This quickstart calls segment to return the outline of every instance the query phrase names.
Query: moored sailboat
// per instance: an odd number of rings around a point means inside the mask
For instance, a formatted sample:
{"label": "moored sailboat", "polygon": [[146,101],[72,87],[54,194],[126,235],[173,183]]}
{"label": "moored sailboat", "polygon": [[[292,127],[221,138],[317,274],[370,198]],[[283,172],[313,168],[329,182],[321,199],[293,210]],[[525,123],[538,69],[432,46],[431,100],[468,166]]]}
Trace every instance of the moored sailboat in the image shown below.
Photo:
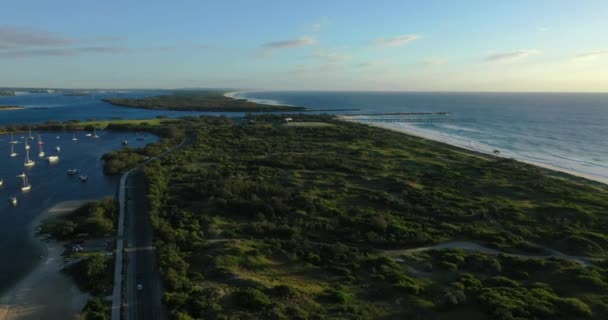
{"label": "moored sailboat", "polygon": [[10,157],[16,157],[18,155],[14,150],[14,144],[11,144],[11,150]]}
{"label": "moored sailboat", "polygon": [[38,135],[38,140],[39,152],[38,156],[41,158],[45,156],[45,153],[43,148],[44,144],[44,142],[42,140],[40,135]]}
{"label": "moored sailboat", "polygon": [[27,175],[25,173],[21,173],[23,174],[16,176],[22,179],[23,183],[21,190],[25,192],[31,190],[31,184],[29,183]]}
{"label": "moored sailboat", "polygon": [[27,143],[26,145],[26,149],[25,147],[26,155],[24,164],[26,167],[30,167],[35,165],[35,161],[31,160],[29,156],[29,149]]}

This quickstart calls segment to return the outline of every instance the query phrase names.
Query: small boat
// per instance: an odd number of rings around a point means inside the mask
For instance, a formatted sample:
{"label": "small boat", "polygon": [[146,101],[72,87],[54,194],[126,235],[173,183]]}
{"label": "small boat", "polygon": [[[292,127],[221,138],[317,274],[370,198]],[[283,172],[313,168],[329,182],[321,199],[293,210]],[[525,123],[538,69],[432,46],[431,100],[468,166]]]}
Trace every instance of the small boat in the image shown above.
{"label": "small boat", "polygon": [[38,140],[39,152],[38,156],[41,158],[42,158],[46,155],[45,154],[43,147],[44,143],[42,140],[40,135],[38,135]]}
{"label": "small boat", "polygon": [[93,138],[99,138],[99,137],[96,132],[96,128],[94,128],[94,131]]}
{"label": "small boat", "polygon": [[10,203],[14,206],[18,205],[17,204],[17,197],[10,197],[9,200]]}
{"label": "small boat", "polygon": [[60,139],[60,136],[56,136],[56,139]]}
{"label": "small boat", "polygon": [[3,185],[3,179],[0,179],[0,187],[4,186]]}
{"label": "small boat", "polygon": [[60,146],[56,146],[55,148],[57,152],[60,152],[61,150]]}
{"label": "small boat", "polygon": [[35,161],[31,160],[29,156],[29,148],[26,147],[26,156],[24,164],[26,167],[30,167],[35,165]]}
{"label": "small boat", "polygon": [[82,175],[78,178],[80,178],[81,182],[87,182],[88,178],[88,176],[86,175]]}
{"label": "small boat", "polygon": [[47,159],[49,163],[55,163],[59,161],[59,157],[57,156],[49,156]]}
{"label": "small boat", "polygon": [[27,150],[31,149],[30,148],[30,147],[27,143],[26,141],[25,148]]}
{"label": "small boat", "polygon": [[11,133],[11,138],[9,143],[12,144],[17,144],[20,142],[15,140],[14,141],[13,133]]}
{"label": "small boat", "polygon": [[78,169],[68,169],[67,171],[67,175],[76,175],[78,173]]}
{"label": "small boat", "polygon": [[29,128],[29,134],[28,138],[31,140],[34,140],[34,137],[32,135],[31,128]]}
{"label": "small boat", "polygon": [[93,135],[90,133],[85,134],[86,137],[90,137]]}
{"label": "small boat", "polygon": [[72,141],[77,141],[78,140],[74,132],[72,139]]}
{"label": "small boat", "polygon": [[11,150],[10,157],[15,157],[18,155],[15,151],[14,153],[14,144],[11,144]]}
{"label": "small boat", "polygon": [[23,184],[21,188],[22,191],[27,191],[31,190],[31,183],[30,185],[26,174],[25,173],[21,173],[23,174],[16,176],[23,179]]}
{"label": "small boat", "polygon": [[128,140],[123,140],[122,145],[128,145]]}

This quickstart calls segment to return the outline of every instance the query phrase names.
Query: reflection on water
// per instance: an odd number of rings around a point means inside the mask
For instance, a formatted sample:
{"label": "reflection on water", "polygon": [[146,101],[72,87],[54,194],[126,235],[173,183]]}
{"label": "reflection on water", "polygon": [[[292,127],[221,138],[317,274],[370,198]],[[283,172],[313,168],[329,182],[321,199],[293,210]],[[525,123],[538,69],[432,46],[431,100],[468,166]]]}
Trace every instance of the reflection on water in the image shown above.
{"label": "reflection on water", "polygon": [[[11,158],[10,135],[0,135],[0,179],[3,179],[3,184],[0,188],[0,262],[0,290],[4,290],[16,281],[33,267],[40,254],[39,249],[29,242],[27,229],[29,224],[36,216],[55,203],[69,200],[92,199],[113,195],[116,189],[118,178],[105,176],[102,171],[101,155],[109,151],[121,148],[123,139],[129,140],[129,147],[139,147],[155,141],[156,137],[148,134],[143,141],[136,140],[134,133],[122,132],[100,131],[98,139],[85,136],[84,132],[76,132],[77,141],[72,140],[73,132],[49,132],[40,134],[45,154],[44,158],[39,158],[38,132],[33,132],[34,139],[28,139],[28,133],[16,134],[13,139],[20,143],[14,145],[14,151],[20,155]],[[30,149],[30,157],[37,163],[32,167],[28,168],[24,166],[25,148],[25,141],[29,141]],[[27,175],[32,189],[28,192],[21,192],[22,179],[17,176],[23,173]],[[66,175],[67,169],[78,169],[80,173],[88,176],[88,182],[80,182],[79,175],[71,176]],[[47,157],[57,155],[60,161],[50,164]],[[13,207],[8,199],[13,196],[17,198],[17,205]],[[60,152],[55,148],[60,146]]]}

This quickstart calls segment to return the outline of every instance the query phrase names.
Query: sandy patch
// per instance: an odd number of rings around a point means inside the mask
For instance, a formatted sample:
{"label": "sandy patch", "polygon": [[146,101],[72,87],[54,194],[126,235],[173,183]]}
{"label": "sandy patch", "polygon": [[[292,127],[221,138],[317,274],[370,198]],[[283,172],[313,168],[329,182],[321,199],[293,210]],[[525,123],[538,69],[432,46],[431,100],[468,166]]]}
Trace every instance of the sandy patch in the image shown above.
{"label": "sandy patch", "polygon": [[88,201],[70,201],[57,204],[40,215],[30,225],[30,236],[43,247],[44,252],[37,267],[0,298],[0,320],[27,319],[75,319],[88,300],[88,294],[81,292],[70,278],[61,272],[63,264],[62,254],[64,250],[63,244],[36,236],[36,232],[39,225],[46,218],[71,212]]}

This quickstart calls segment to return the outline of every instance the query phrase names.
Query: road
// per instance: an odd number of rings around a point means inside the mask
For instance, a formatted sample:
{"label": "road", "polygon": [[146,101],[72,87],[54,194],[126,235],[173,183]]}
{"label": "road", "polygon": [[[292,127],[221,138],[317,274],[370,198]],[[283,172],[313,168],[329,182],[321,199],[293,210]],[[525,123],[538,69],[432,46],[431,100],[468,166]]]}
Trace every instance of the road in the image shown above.
{"label": "road", "polygon": [[[125,253],[127,261],[125,281],[126,285],[126,300],[125,319],[130,320],[143,319],[150,320],[167,318],[166,311],[162,302],[162,286],[160,274],[158,270],[153,242],[153,232],[147,207],[146,190],[144,174],[141,170],[136,170],[129,175],[126,182],[126,227],[126,248]],[[137,290],[140,283],[144,289]]]}
{"label": "road", "polygon": [[[165,151],[156,157],[150,158],[122,175],[119,185],[118,196],[119,211],[114,278],[114,287],[112,297],[111,320],[123,320],[123,306],[127,306],[124,317],[128,319],[138,319],[137,310],[133,311],[136,306],[145,306],[140,302],[145,298],[129,290],[137,287],[138,274],[140,276],[148,274],[153,290],[158,290],[162,293],[162,287],[154,285],[161,283],[152,277],[152,273],[147,273],[149,266],[147,262],[155,263],[154,254],[131,254],[133,261],[131,268],[127,268],[126,278],[130,275],[133,277],[129,283],[125,278],[127,294],[123,303],[123,272],[125,240],[124,232],[126,211],[130,214],[131,228],[129,233],[131,248],[129,252],[148,251],[152,249],[149,245],[139,247],[135,245],[139,243],[152,242],[152,230],[149,219],[149,214],[142,208],[146,208],[145,190],[142,178],[142,173],[137,170],[147,163],[163,157],[185,146],[193,138],[188,134],[179,144]],[[136,197],[128,201],[127,194],[128,184],[131,174],[140,174],[135,183],[131,183],[133,190],[137,190]],[[150,298],[155,305],[150,309],[162,311],[156,315],[162,319],[167,318],[162,301]],[[140,225],[149,231],[142,236],[138,236],[136,232]],[[137,269],[138,262],[143,271]],[[137,212],[140,208],[144,213]],[[135,297],[135,301],[129,300]],[[155,296],[158,292],[154,291]]]}

